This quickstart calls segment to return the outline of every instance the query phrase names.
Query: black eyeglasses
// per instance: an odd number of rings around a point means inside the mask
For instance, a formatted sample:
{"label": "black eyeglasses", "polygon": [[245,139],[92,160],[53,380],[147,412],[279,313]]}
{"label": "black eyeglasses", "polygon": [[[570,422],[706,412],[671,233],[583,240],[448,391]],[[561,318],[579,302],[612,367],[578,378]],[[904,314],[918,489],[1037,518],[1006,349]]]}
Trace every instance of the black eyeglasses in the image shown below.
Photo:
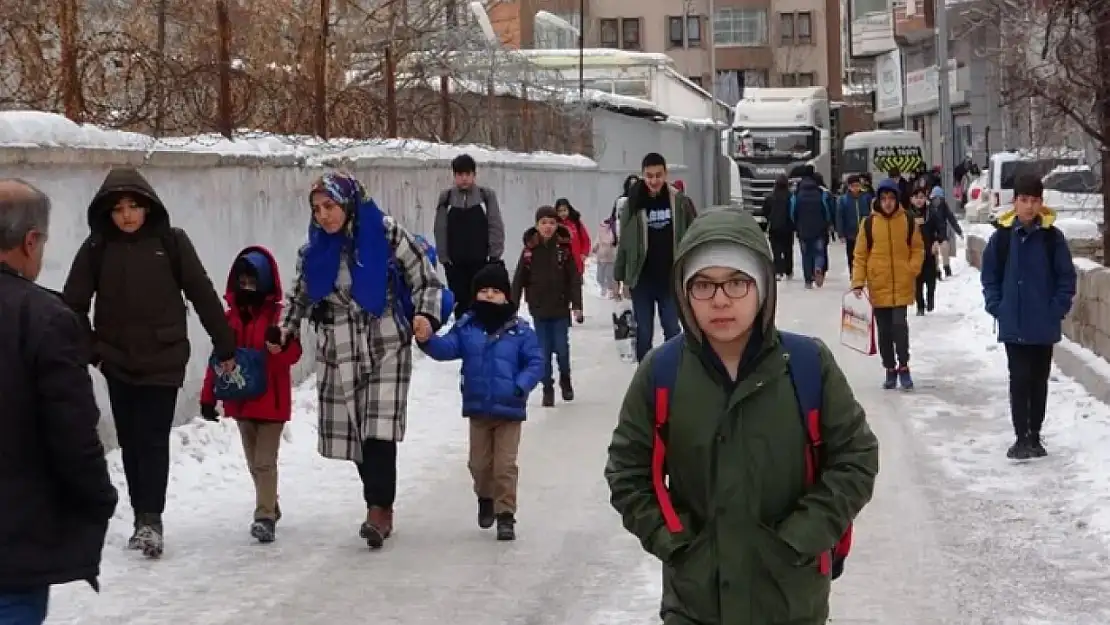
{"label": "black eyeglasses", "polygon": [[696,300],[705,301],[713,299],[719,290],[723,290],[726,296],[731,299],[742,299],[748,295],[754,283],[753,280],[738,278],[735,278],[721,282],[697,279],[691,282],[688,288],[689,295]]}

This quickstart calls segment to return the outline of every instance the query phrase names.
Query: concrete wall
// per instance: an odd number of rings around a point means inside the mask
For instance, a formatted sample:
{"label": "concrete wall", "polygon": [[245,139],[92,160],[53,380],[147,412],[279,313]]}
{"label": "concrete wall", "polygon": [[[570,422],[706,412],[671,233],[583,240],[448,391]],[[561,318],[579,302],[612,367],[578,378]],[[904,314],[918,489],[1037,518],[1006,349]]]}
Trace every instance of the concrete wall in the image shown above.
{"label": "concrete wall", "polygon": [[[215,154],[119,151],[65,148],[0,148],[0,178],[19,177],[45,190],[55,203],[42,281],[45,286],[61,289],[73,257],[88,232],[86,212],[88,204],[110,167],[123,165],[140,167],[168,207],[173,224],[187,230],[221,295],[229,266],[238,251],[249,244],[268,246],[276,256],[287,284],[291,281],[296,252],[305,239],[309,216],[307,193],[309,183],[325,169],[300,166],[294,159],[219,156]],[[609,212],[624,171],[605,173],[596,167],[535,163],[479,163],[479,183],[492,187],[499,197],[507,229],[506,257],[511,268],[521,249],[521,233],[533,223],[534,208],[562,196],[581,208],[589,224],[595,224]],[[324,164],[353,170],[382,207],[414,232],[431,234],[434,205],[440,190],[452,182],[448,160],[377,158]],[[198,397],[211,345],[196,316],[190,313],[189,330],[194,353],[178,403],[177,423],[183,423],[197,414]],[[306,331],[306,355],[297,371],[298,380],[310,374],[314,340]],[[109,415],[102,378],[94,374],[103,415]],[[109,443],[114,441],[109,419],[104,418],[103,430]],[[642,153],[635,157],[636,170]]]}
{"label": "concrete wall", "polygon": [[[1092,240],[1069,240],[1069,246],[1076,260],[1075,264],[1078,277],[1077,292],[1072,308],[1063,323],[1063,334],[1073,343],[1063,342],[1054,352],[1054,361],[1064,374],[1077,380],[1090,392],[1101,401],[1110,404],[1110,270],[1091,260],[1087,256],[1093,254],[1092,248],[1102,243]],[[970,234],[967,238],[966,255],[969,264],[977,268],[981,266],[982,253],[987,241],[977,234]],[[1084,349],[1075,349],[1076,345]]]}

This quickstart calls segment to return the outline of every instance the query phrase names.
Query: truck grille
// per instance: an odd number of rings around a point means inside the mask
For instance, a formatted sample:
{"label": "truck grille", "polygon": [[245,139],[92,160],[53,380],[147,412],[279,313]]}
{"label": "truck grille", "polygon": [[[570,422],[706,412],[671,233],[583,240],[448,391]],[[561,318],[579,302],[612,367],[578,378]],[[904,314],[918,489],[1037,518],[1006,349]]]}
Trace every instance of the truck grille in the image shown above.
{"label": "truck grille", "polygon": [[763,202],[766,196],[770,194],[774,187],[775,181],[772,179],[763,179],[741,178],[741,184],[743,203],[743,208],[756,216],[763,216]]}

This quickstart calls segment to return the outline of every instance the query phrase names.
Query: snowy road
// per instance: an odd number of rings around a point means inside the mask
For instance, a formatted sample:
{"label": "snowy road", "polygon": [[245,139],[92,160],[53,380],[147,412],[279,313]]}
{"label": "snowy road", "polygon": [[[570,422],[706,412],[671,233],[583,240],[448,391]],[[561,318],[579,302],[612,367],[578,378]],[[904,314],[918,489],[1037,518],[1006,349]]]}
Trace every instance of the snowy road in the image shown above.
{"label": "snowy road", "polygon": [[[456,365],[420,361],[413,389],[409,439],[402,446],[396,535],[382,552],[369,553],[355,534],[363,513],[358,479],[351,465],[317,457],[310,395],[302,391],[281,459],[283,519],[277,544],[256,547],[246,533],[253,505],[236,432],[231,425],[192,425],[179,429],[167,519],[167,556],[149,563],[123,549],[130,512],[122,503],[106,547],[101,596],[79,583],[55,590],[49,624],[128,625],[167,623],[258,625],[377,623],[480,625],[644,625],[656,621],[659,569],[619,525],[602,478],[605,447],[631,368],[617,363],[606,316],[599,311],[572,332],[577,401],[548,410],[535,406],[522,438],[519,541],[502,545],[477,528],[466,465],[466,424],[457,411]],[[912,320],[913,364],[919,390],[912,395],[879,391],[879,364],[837,346],[837,307],[845,282],[842,249],[833,247],[834,276],[823,290],[806,292],[798,281],[781,286],[779,322],[783,328],[821,334],[837,353],[882,443],[883,463],[876,498],[858,522],[857,544],[844,579],[836,583],[832,622],[838,625],[1095,625],[1110,622],[1107,545],[1095,536],[1109,516],[1099,514],[1110,492],[1099,451],[1110,454],[1110,410],[1092,402],[1068,380],[1054,381],[1047,432],[1051,457],[1039,463],[1016,465],[1003,458],[1008,428],[1004,364],[979,310],[977,274],[969,269],[939,287],[939,311],[929,318]],[[117,451],[110,458],[121,476]]]}

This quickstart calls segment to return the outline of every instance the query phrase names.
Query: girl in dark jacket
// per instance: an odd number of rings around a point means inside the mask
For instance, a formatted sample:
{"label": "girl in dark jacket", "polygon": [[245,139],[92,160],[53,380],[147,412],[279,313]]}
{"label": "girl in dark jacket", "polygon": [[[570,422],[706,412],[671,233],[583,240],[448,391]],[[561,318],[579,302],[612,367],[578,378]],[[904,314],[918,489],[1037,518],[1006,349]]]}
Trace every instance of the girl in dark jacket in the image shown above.
{"label": "girl in dark jacket", "polygon": [[780,279],[784,276],[792,278],[793,274],[793,255],[794,225],[790,216],[790,196],[789,181],[785,175],[779,175],[776,179],[774,190],[764,199],[763,214],[767,220],[769,237],[773,256],[776,275],[776,279]]}

